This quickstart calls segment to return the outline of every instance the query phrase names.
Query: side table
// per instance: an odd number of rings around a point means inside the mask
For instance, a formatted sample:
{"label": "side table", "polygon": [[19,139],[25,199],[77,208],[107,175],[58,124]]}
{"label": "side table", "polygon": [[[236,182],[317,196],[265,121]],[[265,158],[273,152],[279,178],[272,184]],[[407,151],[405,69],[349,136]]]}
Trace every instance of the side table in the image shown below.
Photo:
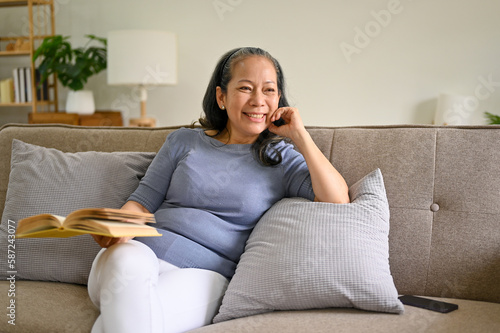
{"label": "side table", "polygon": [[122,117],[121,112],[117,111],[97,111],[93,114],[89,115],[80,115],[79,125],[84,126],[123,126],[123,121]]}
{"label": "side table", "polygon": [[58,123],[85,126],[123,126],[123,121],[121,112],[117,111],[97,111],[93,114],[89,115],[83,115],[61,112],[44,112],[30,113],[28,116],[28,122],[31,124],[39,124]]}

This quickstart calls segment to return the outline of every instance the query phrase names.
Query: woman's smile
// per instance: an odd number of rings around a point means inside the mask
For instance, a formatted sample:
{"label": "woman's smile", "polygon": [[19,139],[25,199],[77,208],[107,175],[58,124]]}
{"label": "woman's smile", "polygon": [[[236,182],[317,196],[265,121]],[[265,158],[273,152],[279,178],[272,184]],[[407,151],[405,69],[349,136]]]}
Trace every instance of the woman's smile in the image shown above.
{"label": "woman's smile", "polygon": [[266,115],[267,114],[259,113],[244,113],[246,112],[242,113],[249,117],[252,121],[259,122],[265,121]]}

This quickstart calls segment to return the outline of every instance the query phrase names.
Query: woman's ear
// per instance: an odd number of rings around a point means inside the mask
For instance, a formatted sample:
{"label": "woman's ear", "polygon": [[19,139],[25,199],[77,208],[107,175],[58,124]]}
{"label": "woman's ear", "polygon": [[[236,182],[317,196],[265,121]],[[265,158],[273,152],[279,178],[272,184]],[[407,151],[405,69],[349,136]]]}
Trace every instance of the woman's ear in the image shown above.
{"label": "woman's ear", "polygon": [[225,95],[222,91],[221,87],[219,86],[217,86],[216,89],[216,97],[217,103],[219,106],[219,108],[224,109],[225,107]]}

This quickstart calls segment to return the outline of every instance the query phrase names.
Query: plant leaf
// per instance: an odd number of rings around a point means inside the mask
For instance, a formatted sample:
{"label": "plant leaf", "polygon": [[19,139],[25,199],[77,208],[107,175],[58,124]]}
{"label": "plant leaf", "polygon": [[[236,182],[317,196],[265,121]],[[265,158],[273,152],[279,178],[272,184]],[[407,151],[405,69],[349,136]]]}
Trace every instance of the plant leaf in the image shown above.
{"label": "plant leaf", "polygon": [[485,117],[489,120],[489,124],[492,125],[496,124],[500,124],[500,116],[487,112],[485,112]]}
{"label": "plant leaf", "polygon": [[[52,74],[57,74],[62,85],[73,90],[81,90],[84,86],[90,76],[98,73],[107,68],[107,40],[93,35],[86,35],[89,40],[85,47],[72,48],[71,44],[66,40],[70,37],[64,37],[60,35],[46,37],[33,55],[33,61],[41,57],[41,62],[38,67],[41,77],[41,84]],[[88,46],[94,40],[104,46]]]}

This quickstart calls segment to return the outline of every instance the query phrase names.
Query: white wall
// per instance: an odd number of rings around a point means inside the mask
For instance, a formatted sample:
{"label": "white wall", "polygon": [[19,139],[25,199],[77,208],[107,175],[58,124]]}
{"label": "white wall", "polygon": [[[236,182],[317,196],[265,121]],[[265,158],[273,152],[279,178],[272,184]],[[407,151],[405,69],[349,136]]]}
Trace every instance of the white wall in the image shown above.
{"label": "white wall", "polygon": [[[56,33],[71,36],[74,45],[83,45],[85,33],[105,36],[109,30],[135,28],[168,30],[177,33],[179,50],[178,86],[155,88],[149,92],[148,113],[158,119],[159,125],[179,125],[191,123],[201,114],[201,101],[209,78],[217,60],[226,51],[237,46],[258,46],[267,50],[282,63],[288,83],[288,96],[292,104],[300,109],[304,122],[308,125],[432,124],[438,94],[442,92],[476,96],[479,106],[473,117],[473,124],[484,124],[484,110],[500,114],[500,0],[379,0],[363,1],[329,0],[56,0]],[[139,115],[138,96],[129,88],[108,86],[105,73],[91,79],[87,88],[94,90],[97,109],[107,109],[118,105],[126,117]],[[25,121],[23,111],[0,109],[0,122],[18,117]],[[16,21],[3,19],[0,12],[0,32],[10,32]],[[63,109],[66,94],[62,88],[59,98]]]}

